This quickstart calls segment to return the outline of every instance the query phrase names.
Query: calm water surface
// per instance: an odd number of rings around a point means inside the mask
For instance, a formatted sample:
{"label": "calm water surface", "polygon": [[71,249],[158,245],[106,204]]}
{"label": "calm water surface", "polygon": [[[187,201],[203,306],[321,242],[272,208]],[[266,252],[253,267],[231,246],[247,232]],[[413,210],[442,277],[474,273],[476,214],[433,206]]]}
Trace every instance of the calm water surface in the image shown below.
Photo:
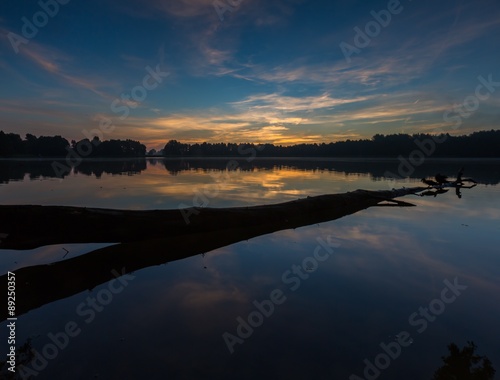
{"label": "calm water surface", "polygon": [[[111,299],[105,297],[111,284],[105,283],[81,293],[41,306],[17,318],[17,346],[31,339],[32,349],[51,358],[28,363],[39,379],[347,379],[353,374],[362,379],[368,362],[380,365],[378,379],[429,379],[442,362],[440,357],[447,354],[447,344],[454,342],[463,347],[468,340],[476,342],[479,354],[488,356],[500,372],[500,345],[497,334],[500,315],[500,213],[499,162],[465,162],[466,173],[480,182],[476,188],[463,190],[461,199],[452,190],[437,197],[403,197],[418,207],[375,207],[332,221],[261,236],[181,260],[143,269],[122,277],[122,284]],[[440,172],[453,176],[464,162],[427,162],[405,180],[394,181],[384,176],[387,171],[397,172],[397,162],[351,162],[300,160],[271,160],[240,161],[236,170],[225,170],[228,160],[183,161],[171,160],[84,162],[62,180],[55,177],[48,161],[0,161],[0,198],[3,205],[24,204],[61,205],[130,209],[167,209],[192,206],[224,207],[269,204],[315,195],[364,189],[385,190],[394,187],[420,186],[420,178]],[[1,274],[24,267],[55,262],[90,252],[107,244],[65,244],[24,251],[0,250]],[[55,353],[47,348],[52,342],[51,338],[64,331],[70,321],[80,332],[62,343]],[[407,333],[406,346],[392,358],[384,354],[381,344],[391,344],[401,332]],[[7,321],[1,325],[0,353],[4,359],[7,349]],[[446,293],[448,304],[440,301],[446,280],[463,287]],[[315,252],[321,252],[325,261],[311,260]],[[89,296],[103,301],[92,307],[88,302]],[[421,308],[431,308],[427,319],[419,314]],[[271,307],[268,301],[272,292],[277,303]],[[263,317],[256,304],[265,306]],[[149,255],[146,249],[136,255]]]}

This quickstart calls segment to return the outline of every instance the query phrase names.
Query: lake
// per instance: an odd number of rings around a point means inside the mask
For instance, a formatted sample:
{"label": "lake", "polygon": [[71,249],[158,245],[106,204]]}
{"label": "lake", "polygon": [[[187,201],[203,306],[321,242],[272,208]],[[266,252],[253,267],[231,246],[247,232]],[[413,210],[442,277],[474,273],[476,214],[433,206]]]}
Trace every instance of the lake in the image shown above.
{"label": "lake", "polygon": [[[461,167],[479,183],[476,187],[427,197],[411,195],[399,198],[417,207],[372,207],[338,219],[262,235],[173,261],[168,261],[125,274],[117,267],[114,279],[59,299],[46,301],[19,316],[15,324],[16,346],[36,353],[21,366],[25,378],[48,379],[386,379],[431,379],[453,341],[460,347],[473,340],[478,354],[487,356],[500,371],[500,347],[498,336],[500,281],[500,161],[427,160],[404,179],[393,180],[387,173],[398,173],[398,161],[386,160],[253,159],[230,164],[231,159],[140,159],[130,160],[84,161],[64,178],[56,178],[50,160],[0,160],[0,197],[2,205],[57,205],[138,210],[244,206],[278,203],[316,195],[342,193],[358,189],[375,190],[421,186],[420,179],[442,173],[453,178]],[[0,250],[1,275],[21,268],[64,261],[111,245],[107,243],[50,245],[30,250]],[[0,337],[2,359],[8,354],[9,323],[3,319]],[[153,254],[146,245],[137,247],[138,258]],[[180,247],[159,247],[167,257]],[[71,284],[61,283],[56,285],[64,291]],[[8,222],[0,220],[0,232]]]}

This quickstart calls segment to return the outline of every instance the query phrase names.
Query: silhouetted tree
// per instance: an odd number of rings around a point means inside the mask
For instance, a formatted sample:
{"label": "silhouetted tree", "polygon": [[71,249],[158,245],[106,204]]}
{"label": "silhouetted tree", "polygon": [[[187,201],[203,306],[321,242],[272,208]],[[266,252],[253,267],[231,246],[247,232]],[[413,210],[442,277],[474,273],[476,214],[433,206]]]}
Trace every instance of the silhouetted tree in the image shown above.
{"label": "silhouetted tree", "polygon": [[100,141],[98,137],[94,137],[92,140],[86,139],[81,140],[76,143],[73,148],[77,153],[80,152],[85,157],[142,157],[146,155],[146,146],[140,143],[140,142],[128,139],[126,140],[110,140]]}
{"label": "silhouetted tree", "polygon": [[37,140],[35,146],[35,151],[29,152],[27,153],[34,155],[45,157],[59,157],[67,155],[67,147],[69,147],[69,142],[61,136],[52,136],[54,137],[46,136],[40,136]]}
{"label": "silhouetted tree", "polygon": [[183,144],[179,142],[176,140],[172,140],[168,141],[164,148],[164,155],[167,156],[183,156],[187,155],[189,145],[187,144]]}
{"label": "silhouetted tree", "polygon": [[492,380],[496,371],[492,366],[491,361],[485,356],[481,356],[474,354],[477,347],[473,342],[469,341],[461,351],[456,344],[452,343],[448,346],[451,355],[442,358],[445,364],[435,372],[433,380]]}
{"label": "silhouetted tree", "polygon": [[23,144],[22,140],[19,135],[11,133],[7,134],[0,130],[0,157],[9,157],[14,155],[18,155],[23,153]]}
{"label": "silhouetted tree", "polygon": [[[396,158],[400,156],[407,157],[419,150],[419,155],[437,157],[482,157],[487,158],[500,157],[500,130],[475,132],[467,136],[451,136],[447,134],[436,135],[424,134],[395,134],[389,135],[375,134],[372,139],[350,140],[326,143],[300,144],[288,146],[265,144],[262,149],[257,149],[261,156],[272,157],[381,157]],[[171,140],[165,145],[164,155],[171,157],[208,157],[223,156],[228,157],[245,156],[239,152],[252,148],[256,148],[255,144],[207,143],[184,144],[175,140]]]}
{"label": "silhouetted tree", "polygon": [[[0,378],[7,380],[23,379],[28,378],[32,378],[33,376],[25,373],[22,367],[26,366],[31,368],[30,365],[34,357],[34,352],[32,347],[31,338],[28,338],[26,342],[22,345],[16,349],[16,371],[14,372],[9,371],[10,364],[8,364],[7,360],[0,360]],[[19,373],[20,368],[23,372],[23,374]]]}
{"label": "silhouetted tree", "polygon": [[[249,152],[259,152],[259,156],[276,157],[379,157],[398,158],[399,156],[408,157],[418,151],[420,156],[445,157],[472,157],[487,158],[500,157],[500,130],[474,132],[467,136],[451,136],[447,134],[442,134],[438,136],[426,134],[395,134],[389,135],[375,134],[372,139],[350,140],[317,144],[300,144],[288,146],[265,144],[261,150],[253,144],[215,143],[187,144],[174,140],[170,140],[162,151],[164,156],[173,157],[237,157],[248,156]],[[36,137],[28,133],[23,141],[18,134],[0,132],[0,157],[24,156],[49,157],[65,157],[68,153],[68,148],[76,150],[79,156],[86,157],[142,157],[146,155],[146,147],[138,141],[128,140],[113,140],[101,141],[97,136],[91,140],[71,141],[71,147],[67,140],[59,136],[50,137],[46,136]]]}

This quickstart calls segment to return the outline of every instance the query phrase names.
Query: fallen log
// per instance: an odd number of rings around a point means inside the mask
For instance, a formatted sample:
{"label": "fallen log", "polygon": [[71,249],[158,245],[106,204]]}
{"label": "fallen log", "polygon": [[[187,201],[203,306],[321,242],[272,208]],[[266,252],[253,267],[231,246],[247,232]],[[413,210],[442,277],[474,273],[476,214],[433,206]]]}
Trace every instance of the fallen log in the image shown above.
{"label": "fallen log", "polygon": [[[186,258],[255,237],[281,230],[309,225],[336,219],[374,206],[386,204],[406,207],[414,205],[393,198],[420,192],[427,188],[413,188],[382,191],[359,190],[342,194],[325,195],[272,205],[221,209],[201,208],[189,209],[191,216],[187,225],[184,217],[186,210],[169,210],[141,211],[90,209],[71,207],[43,206],[0,206],[1,231],[4,235],[0,248],[7,249],[26,249],[48,244],[106,242],[116,242],[120,243],[76,257],[49,264],[26,267],[15,270],[16,280],[16,315],[20,315],[49,303],[86,291],[115,278],[144,268]],[[7,274],[0,277],[1,286],[7,286]],[[5,310],[1,320],[8,318]]]}
{"label": "fallen log", "polygon": [[414,194],[427,189],[423,187],[417,187],[380,191],[357,190],[353,192],[317,196],[276,204],[247,207],[223,208],[202,208],[196,207],[178,210],[151,210],[143,211],[89,208],[81,207],[25,205],[15,206],[0,206],[0,249],[26,250],[46,245],[76,243],[124,243],[221,230],[229,228],[247,228],[252,226],[277,223],[284,226],[297,224],[304,225],[310,216],[313,222],[327,220],[343,215],[409,194]]}

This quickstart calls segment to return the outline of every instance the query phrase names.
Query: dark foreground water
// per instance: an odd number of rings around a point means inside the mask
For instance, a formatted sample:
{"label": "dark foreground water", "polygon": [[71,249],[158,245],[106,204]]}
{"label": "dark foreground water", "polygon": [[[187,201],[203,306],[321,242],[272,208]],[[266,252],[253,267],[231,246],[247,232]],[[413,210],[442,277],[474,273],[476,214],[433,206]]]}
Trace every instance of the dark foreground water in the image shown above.
{"label": "dark foreground water", "polygon": [[[178,261],[143,269],[57,301],[48,303],[19,316],[16,322],[16,347],[23,346],[36,355],[17,368],[26,378],[51,379],[431,379],[450,343],[463,347],[467,341],[475,341],[479,354],[488,356],[498,372],[500,368],[498,325],[500,318],[500,164],[496,162],[426,162],[403,180],[387,179],[387,172],[397,173],[398,162],[351,162],[300,160],[269,160],[239,161],[235,170],[226,170],[229,160],[181,161],[174,160],[84,162],[63,179],[56,178],[49,161],[0,161],[0,204],[35,204],[137,209],[166,209],[191,206],[224,207],[275,203],[319,194],[420,185],[420,178],[440,172],[452,176],[465,164],[466,175],[479,181],[478,187],[463,190],[459,198],[453,189],[436,197],[403,197],[418,207],[374,207],[337,220],[261,236]],[[24,251],[0,250],[1,275],[24,267],[57,262],[93,251],[107,244],[65,244]],[[0,352],[2,360],[8,355],[8,320],[0,325]],[[152,254],[146,249],[137,251],[137,256]],[[0,232],[8,222],[0,220]]]}

